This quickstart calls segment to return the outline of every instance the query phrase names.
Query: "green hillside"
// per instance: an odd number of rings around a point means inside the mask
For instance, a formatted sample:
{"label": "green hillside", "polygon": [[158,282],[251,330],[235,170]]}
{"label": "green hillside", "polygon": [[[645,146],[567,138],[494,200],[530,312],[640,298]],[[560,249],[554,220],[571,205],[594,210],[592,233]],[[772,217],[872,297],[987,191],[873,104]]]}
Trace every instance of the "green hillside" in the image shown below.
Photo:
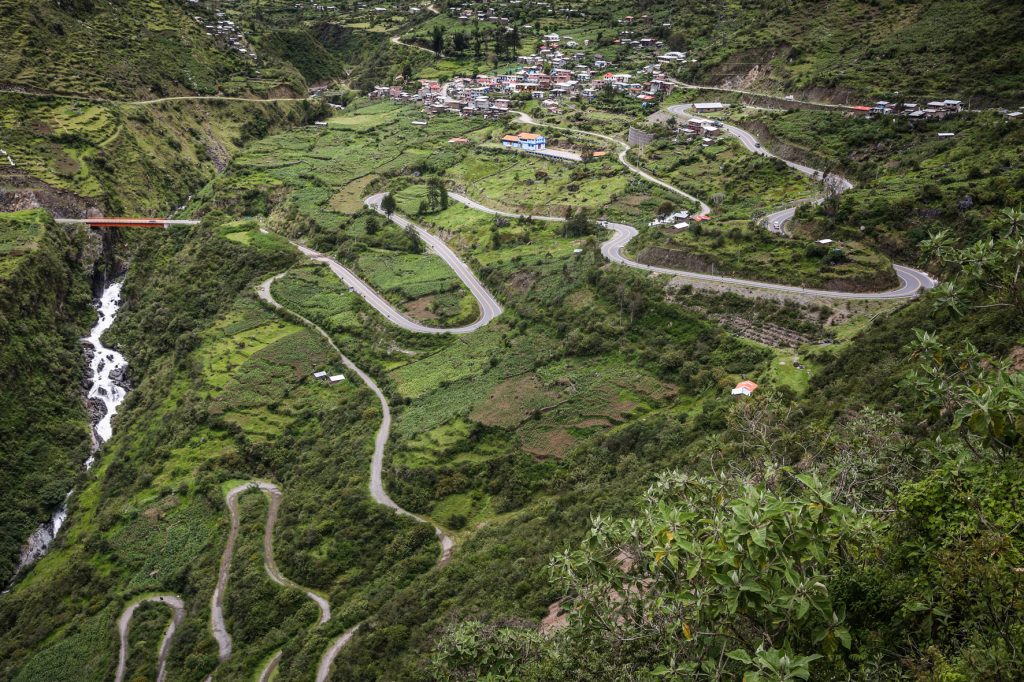
{"label": "green hillside", "polygon": [[[337,682],[955,682],[1024,680],[1024,142],[1022,4],[1008,0],[750,0],[377,3],[285,0],[0,0],[0,193],[0,300],[0,681]],[[126,394],[88,472],[80,465],[91,449],[82,339],[95,316],[89,302],[115,262],[121,287],[117,315],[103,342],[123,354]],[[875,115],[819,102],[959,98],[970,108],[919,116]],[[45,556],[9,583],[26,538],[67,499],[67,521]],[[689,52],[664,68],[680,82],[720,87],[645,94],[652,60],[667,49]],[[528,91],[508,92],[485,75],[512,73],[543,42],[563,45],[538,56]],[[54,221],[91,214],[176,218],[158,230]],[[724,101],[694,122],[689,102]]]}
{"label": "green hillside", "polygon": [[0,6],[0,30],[5,38],[5,47],[0,58],[0,84],[81,96],[115,98],[140,98],[191,93],[216,94],[223,82],[237,74],[255,76],[253,68],[244,58],[218,44],[188,15],[185,4],[169,0],[147,0],[143,2],[106,2],[87,0],[59,3],[42,0],[5,0]]}
{"label": "green hillside", "polygon": [[895,0],[836,0],[824,3],[811,0],[779,3],[741,0],[725,3],[696,3],[683,12],[673,13],[674,30],[681,32],[698,63],[689,73],[698,79],[749,89],[768,89],[778,92],[832,92],[832,98],[842,100],[846,92],[861,96],[894,99],[896,90],[905,98],[959,98],[980,104],[988,102],[1019,102],[1024,95],[1019,76],[1024,67],[1024,49],[1017,30],[1024,18],[1024,6],[1011,0],[951,0],[902,2]]}
{"label": "green hillside", "polygon": [[0,511],[0,576],[11,576],[23,542],[38,524],[46,520],[73,484],[91,446],[85,410],[79,387],[86,363],[79,339],[86,334],[91,313],[87,271],[91,269],[84,256],[85,236],[81,231],[69,233],[56,225],[43,210],[0,214],[0,404],[0,440],[3,444],[0,474],[8,502]]}

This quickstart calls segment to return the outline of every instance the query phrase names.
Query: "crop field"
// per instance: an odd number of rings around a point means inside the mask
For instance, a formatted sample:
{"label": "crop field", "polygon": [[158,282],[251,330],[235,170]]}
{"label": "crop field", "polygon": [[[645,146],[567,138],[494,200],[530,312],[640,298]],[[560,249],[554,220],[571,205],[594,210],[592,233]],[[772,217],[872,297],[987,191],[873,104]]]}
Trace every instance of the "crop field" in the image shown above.
{"label": "crop field", "polygon": [[502,345],[507,332],[499,322],[472,333],[454,337],[441,349],[431,354],[420,356],[389,373],[402,397],[418,398],[435,390],[443,384],[448,384],[474,376],[491,366],[491,358],[502,354]]}
{"label": "crop field", "polygon": [[443,320],[447,327],[474,320],[478,313],[475,300],[455,274],[440,257],[430,254],[397,253],[383,250],[365,251],[357,260],[357,269],[375,289],[399,304],[402,310],[420,320]]}
{"label": "crop field", "polygon": [[[38,99],[4,92],[0,96],[0,127],[4,128],[3,146],[17,165],[11,172],[23,173],[55,189],[73,192],[87,202],[102,205],[111,212],[165,213],[208,182],[238,148],[246,125],[257,118],[268,131],[298,117],[299,107],[297,103],[257,103],[182,101],[145,105]],[[160,183],[140,182],[139,177],[161,177]]]}
{"label": "crop field", "polygon": [[367,131],[395,120],[399,114],[399,110],[392,104],[378,104],[359,109],[356,113],[349,113],[336,115],[328,119],[329,126],[337,126],[358,131]]}
{"label": "crop field", "polygon": [[331,210],[338,213],[353,214],[358,212],[364,207],[363,200],[367,193],[367,187],[380,176],[371,173],[352,181],[343,187],[332,197],[329,205]]}

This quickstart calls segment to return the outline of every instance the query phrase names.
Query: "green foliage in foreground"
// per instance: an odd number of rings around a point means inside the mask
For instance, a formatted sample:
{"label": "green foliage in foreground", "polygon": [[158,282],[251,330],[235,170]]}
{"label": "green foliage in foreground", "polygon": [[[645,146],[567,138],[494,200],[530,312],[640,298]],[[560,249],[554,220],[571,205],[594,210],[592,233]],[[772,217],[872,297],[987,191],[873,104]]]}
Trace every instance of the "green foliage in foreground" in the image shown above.
{"label": "green foliage in foreground", "polygon": [[572,628],[547,641],[532,632],[492,631],[465,623],[443,640],[434,659],[434,672],[440,680],[532,680],[563,679],[577,671],[602,679],[634,679],[645,661],[661,661],[648,672],[654,678],[717,679],[736,677],[747,671],[747,680],[808,680],[810,663],[822,657],[814,651],[833,652],[851,645],[851,635],[832,601],[829,584],[836,562],[848,552],[857,528],[850,511],[835,503],[827,487],[812,477],[769,473],[765,481],[744,481],[725,476],[696,477],[676,472],[663,476],[645,495],[643,515],[638,519],[618,522],[596,517],[579,550],[557,555],[551,565],[557,584],[570,596],[560,605],[571,614]]}
{"label": "green foliage in foreground", "polygon": [[[434,654],[434,672],[443,679],[553,679],[580,671],[597,680],[712,679],[798,680],[909,679],[928,671],[944,681],[1017,679],[1024,671],[1024,577],[1018,567],[1024,558],[1024,522],[1018,505],[1024,482],[1017,459],[1024,408],[1019,379],[1006,358],[985,356],[963,339],[996,306],[1013,306],[1015,287],[986,287],[983,282],[1011,282],[1020,261],[995,258],[970,259],[987,267],[966,267],[961,256],[976,249],[946,249],[945,266],[964,269],[945,296],[933,296],[934,303],[957,299],[964,320],[953,318],[941,334],[921,331],[911,348],[920,361],[905,385],[917,399],[906,406],[904,434],[893,433],[891,420],[871,413],[833,424],[826,438],[811,415],[762,397],[736,407],[718,443],[746,458],[729,477],[756,474],[763,462],[827,471],[832,479],[824,486],[807,476],[763,478],[764,490],[717,481],[713,485],[674,473],[663,478],[684,491],[675,499],[648,494],[637,517],[612,523],[599,518],[577,551],[557,555],[551,564],[568,612],[568,628],[546,638],[518,624],[468,620],[450,629]],[[873,402],[864,389],[839,395],[835,374],[809,398],[835,395],[834,410]],[[867,370],[868,379],[896,382],[907,370],[882,367]],[[995,254],[1014,245],[1019,214],[1011,211],[1007,243],[988,245]],[[832,505],[836,494],[873,513],[862,517]],[[1019,347],[1024,331],[1019,315],[1006,330]],[[835,365],[855,369],[856,344]],[[881,329],[860,341],[867,353],[878,353],[871,335],[888,335]]]}
{"label": "green foliage in foreground", "polygon": [[85,238],[82,232],[70,233],[53,223],[43,210],[0,215],[0,411],[0,486],[4,491],[5,504],[0,507],[0,583],[10,578],[26,537],[57,507],[73,484],[79,467],[88,455],[90,442],[87,420],[79,389],[85,362],[79,338],[85,336],[91,314],[89,289],[80,257]]}

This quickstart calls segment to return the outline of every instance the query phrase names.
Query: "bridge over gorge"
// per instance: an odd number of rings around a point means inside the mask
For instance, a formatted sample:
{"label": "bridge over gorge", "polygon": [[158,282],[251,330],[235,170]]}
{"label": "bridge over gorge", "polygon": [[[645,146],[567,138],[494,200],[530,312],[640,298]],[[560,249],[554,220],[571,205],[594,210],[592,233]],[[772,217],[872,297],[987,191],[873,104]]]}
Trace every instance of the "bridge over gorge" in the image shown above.
{"label": "bridge over gorge", "polygon": [[54,221],[63,224],[82,223],[94,228],[165,228],[172,225],[199,225],[199,220],[181,220],[154,218],[129,218],[107,217],[77,219],[69,218],[59,218]]}

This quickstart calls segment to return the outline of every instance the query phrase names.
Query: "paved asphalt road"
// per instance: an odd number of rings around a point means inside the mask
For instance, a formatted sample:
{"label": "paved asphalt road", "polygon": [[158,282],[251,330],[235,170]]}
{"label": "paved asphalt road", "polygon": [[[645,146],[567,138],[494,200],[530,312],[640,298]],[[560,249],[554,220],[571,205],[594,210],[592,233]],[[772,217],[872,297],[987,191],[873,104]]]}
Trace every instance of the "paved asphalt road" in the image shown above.
{"label": "paved asphalt road", "polygon": [[[606,259],[631,267],[661,274],[680,276],[685,278],[751,288],[845,300],[878,299],[893,299],[913,297],[922,289],[928,290],[934,286],[934,282],[926,273],[899,265],[893,265],[902,285],[896,289],[883,292],[859,293],[809,289],[804,288],[673,269],[639,263],[625,255],[624,248],[639,232],[631,225],[601,221],[600,225],[612,231],[614,236],[601,244],[601,251]],[[449,192],[450,198],[471,208],[492,214],[515,217],[519,215],[489,208],[460,194]],[[564,218],[549,216],[529,216],[535,220],[562,222]]]}
{"label": "paved asphalt road", "polygon": [[[886,292],[854,293],[811,289],[672,269],[642,264],[623,255],[623,247],[639,233],[633,226],[602,221],[602,225],[615,232],[613,237],[602,244],[602,254],[611,261],[648,271],[735,286],[845,300],[909,298],[935,286],[936,281],[922,271],[894,264],[894,269],[900,281],[900,287]],[[603,139],[620,146],[619,160],[631,171],[648,180],[700,204],[702,212],[709,213],[711,208],[702,201],[656,178],[629,162],[626,157],[630,148],[626,143],[606,135],[538,122],[523,112],[517,112],[522,123],[552,127]],[[737,137],[748,150],[772,158],[778,158],[762,148],[755,137],[748,132],[732,125],[725,125],[729,133]],[[796,206],[791,206],[767,215],[763,221],[772,231],[781,232],[783,225],[795,214]],[[780,159],[790,167],[811,177],[821,178],[820,171],[798,163]],[[834,176],[838,191],[842,192],[852,188],[852,183],[840,176]],[[673,114],[687,115],[689,105],[677,105],[667,109]],[[486,208],[476,202],[466,204],[486,212],[512,215]],[[466,203],[466,197],[449,193],[456,200]],[[544,217],[549,220],[559,220],[558,218]]]}
{"label": "paved asphalt road", "polygon": [[[762,147],[755,136],[739,127],[729,124],[723,124],[724,129],[739,140],[746,149],[753,153],[774,159],[778,159],[793,169],[816,180],[822,180],[822,172],[814,168],[775,156]],[[794,205],[766,215],[761,222],[771,231],[782,234],[785,223],[792,219],[798,206]],[[853,185],[849,180],[842,176],[832,175],[829,179],[840,193],[852,189]],[[667,110],[674,115],[681,116],[690,116],[692,106],[687,104],[669,106]],[[817,203],[821,201],[820,196],[800,203]]]}
{"label": "paved asphalt road", "polygon": [[[503,308],[469,268],[444,241],[400,215],[392,214],[388,218],[403,228],[412,228],[432,251],[446,263],[466,286],[477,301],[480,312],[479,319],[468,325],[451,328],[431,327],[410,319],[397,310],[394,306],[357,275],[330,257],[297,243],[292,242],[301,252],[310,258],[325,263],[347,285],[392,323],[413,332],[433,334],[463,334],[475,331],[486,325],[503,312]],[[363,202],[385,216],[380,207],[384,192],[367,197]]]}

